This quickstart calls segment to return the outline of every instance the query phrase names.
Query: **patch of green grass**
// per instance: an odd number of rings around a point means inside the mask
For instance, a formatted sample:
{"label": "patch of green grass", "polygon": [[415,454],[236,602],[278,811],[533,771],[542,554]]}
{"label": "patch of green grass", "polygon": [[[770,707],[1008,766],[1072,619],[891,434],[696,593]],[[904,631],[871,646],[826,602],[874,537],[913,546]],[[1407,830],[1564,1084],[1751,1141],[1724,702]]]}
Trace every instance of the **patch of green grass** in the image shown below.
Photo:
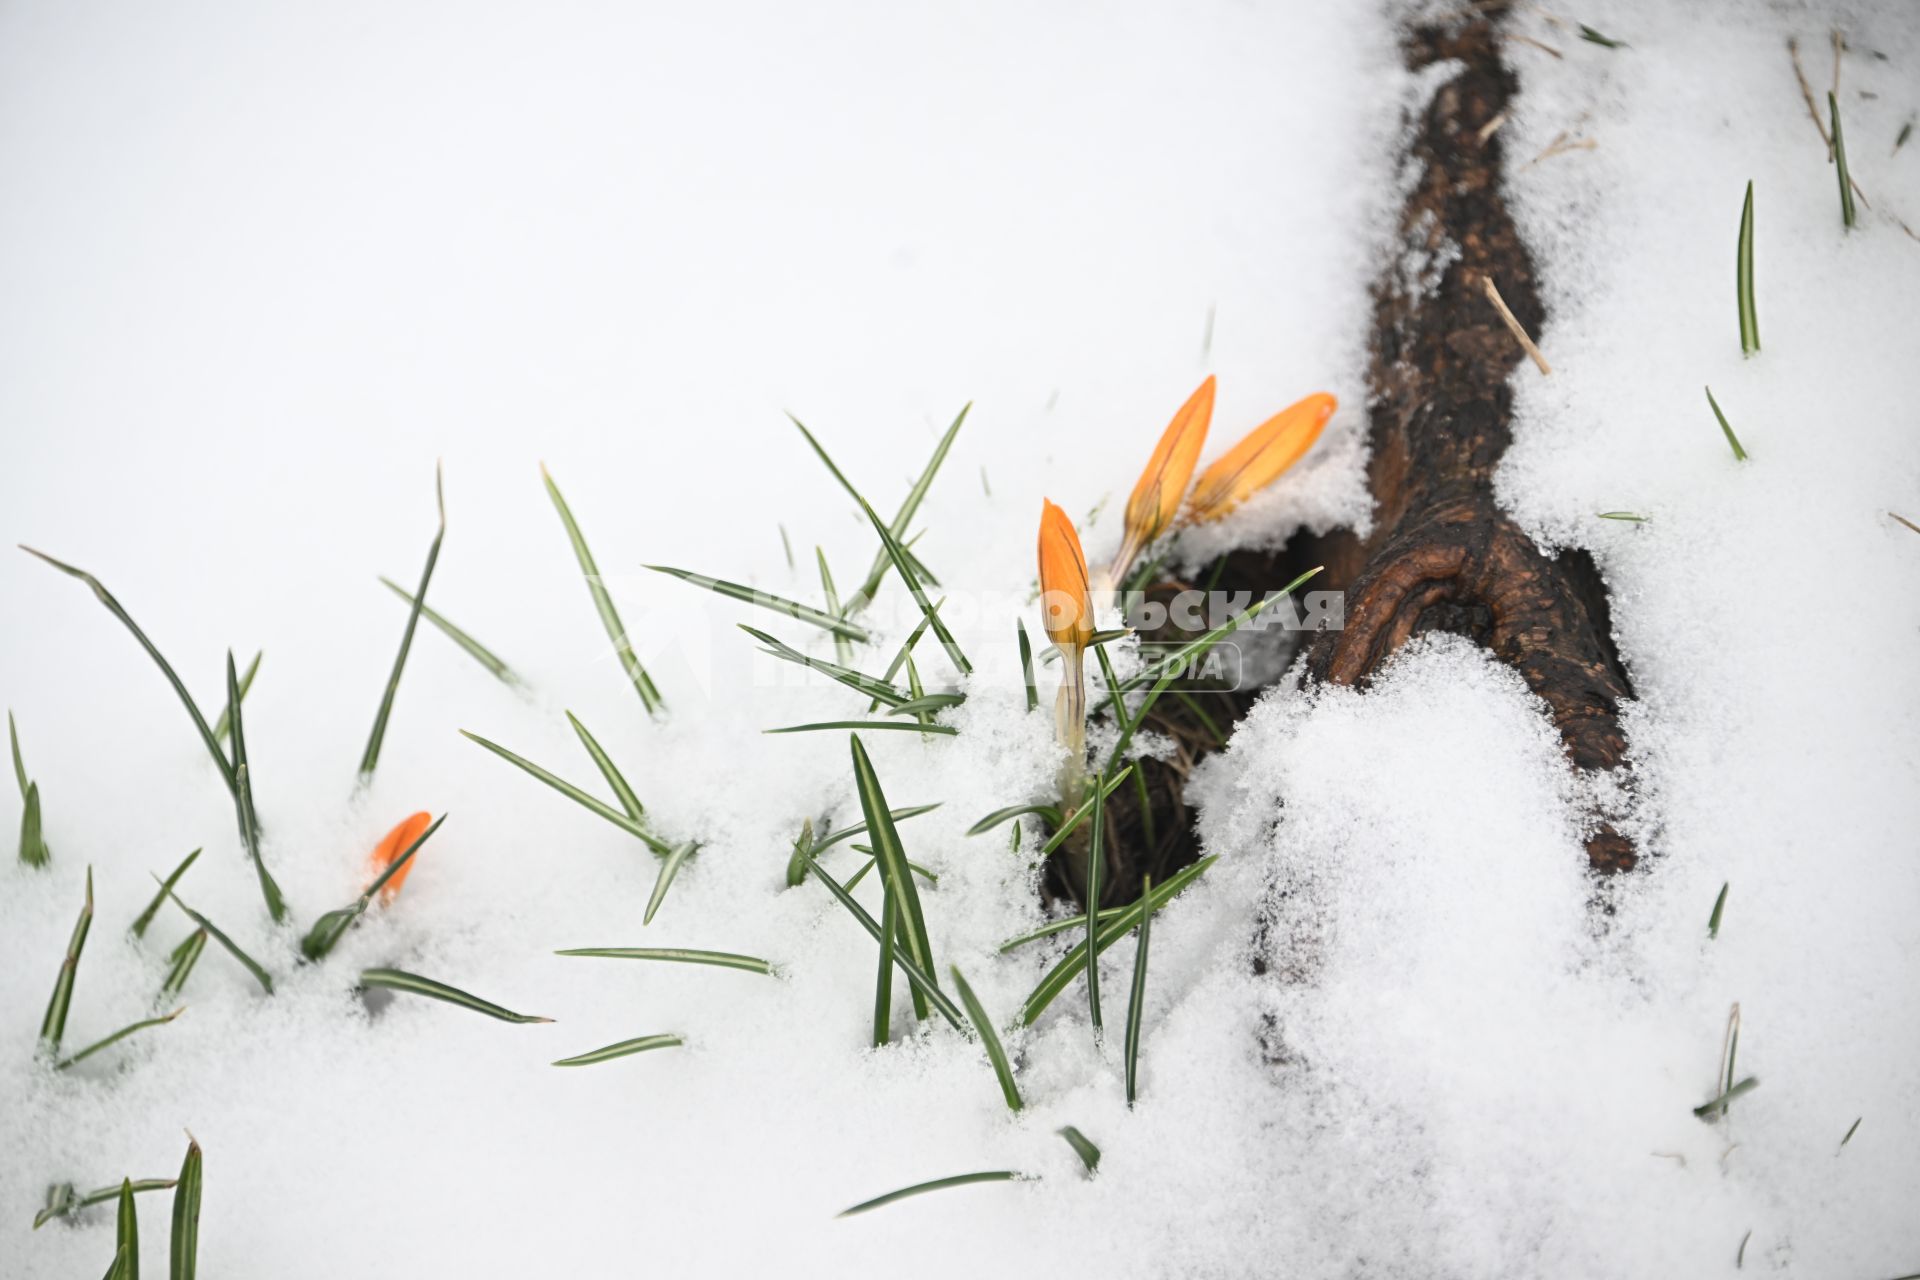
{"label": "patch of green grass", "polygon": [[[1094,937],[1093,953],[1104,952],[1134,927],[1142,913],[1159,910],[1217,862],[1217,855],[1210,855],[1177,872],[1150,894],[1124,908],[1108,922],[1101,925]],[[1056,997],[1062,992],[1088,967],[1089,947],[1084,944],[1075,948],[1059,961],[1029,996],[1023,1006],[1021,1021],[1024,1025],[1032,1025]]]}
{"label": "patch of green grass", "polygon": [[208,934],[245,968],[267,994],[272,994],[274,989],[271,975],[227,935],[204,916],[186,904],[171,889],[166,894],[197,926]]}

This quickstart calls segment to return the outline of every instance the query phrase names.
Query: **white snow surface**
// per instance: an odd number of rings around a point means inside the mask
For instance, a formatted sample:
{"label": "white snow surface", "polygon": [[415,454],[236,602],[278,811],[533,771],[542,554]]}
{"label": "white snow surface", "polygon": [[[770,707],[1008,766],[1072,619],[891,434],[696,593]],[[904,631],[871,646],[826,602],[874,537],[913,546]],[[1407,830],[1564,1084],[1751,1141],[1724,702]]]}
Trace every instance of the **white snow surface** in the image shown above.
{"label": "white snow surface", "polygon": [[[782,877],[800,822],[859,820],[844,733],[764,737],[762,728],[863,715],[863,701],[754,657],[742,621],[831,655],[817,632],[644,570],[674,564],[813,600],[816,542],[849,591],[874,553],[872,534],[781,414],[796,413],[888,512],[962,402],[975,404],[917,525],[978,674],[963,682],[923,643],[929,683],[968,691],[955,738],[865,735],[891,804],[942,803],[903,825],[941,965],[958,964],[1003,1023],[1067,942],[994,953],[1043,918],[1026,857],[966,828],[992,808],[1045,798],[1058,763],[1047,714],[1025,714],[1011,630],[1028,603],[1040,496],[1079,517],[1095,560],[1157,432],[1204,372],[1221,378],[1210,458],[1283,404],[1323,388],[1343,401],[1315,454],[1217,536],[1272,546],[1300,526],[1362,525],[1366,284],[1387,252],[1401,114],[1444,75],[1401,72],[1389,16],[1352,5],[976,5],[963,12],[836,2],[816,7],[15,5],[0,16],[0,506],[10,536],[98,573],[213,708],[225,651],[266,653],[245,717],[268,858],[302,928],[358,891],[366,850],[409,811],[449,812],[401,896],[313,966],[265,918],[222,785],[158,671],[83,587],[20,555],[1,560],[0,683],[45,807],[52,868],[0,867],[0,1276],[74,1275],[112,1256],[111,1206],[30,1232],[46,1184],[172,1175],[190,1129],[206,1150],[203,1275],[832,1274],[883,1264],[928,1274],[1701,1276],[1746,1270],[1886,1277],[1920,1268],[1920,1032],[1917,537],[1886,514],[1920,518],[1912,298],[1920,270],[1920,142],[1888,155],[1915,101],[1920,29],[1911,9],[1608,3],[1576,16],[1631,48],[1606,50],[1535,10],[1516,28],[1565,54],[1511,46],[1523,90],[1504,130],[1515,209],[1544,275],[1551,378],[1522,365],[1501,498],[1543,543],[1594,552],[1634,687],[1631,795],[1575,777],[1525,685],[1464,641],[1415,645],[1369,691],[1274,689],[1190,786],[1214,871],[1155,919],[1139,1106],[1125,1107],[1119,1042],[1132,942],[1105,959],[1108,1039],[1096,1045],[1078,984],[1011,1044],[1027,1109],[1009,1114],[981,1049],[941,1026],[870,1048],[874,944],[820,886]],[[204,845],[180,892],[274,970],[274,997],[209,947],[177,1020],[56,1075],[34,1059],[35,1034],[91,864],[98,906],[66,1039],[75,1048],[148,1013],[183,916],[125,936],[160,874]],[[658,862],[631,839],[455,734],[481,732],[602,794],[563,708],[607,744],[665,837],[703,842],[649,927],[640,922]],[[412,584],[431,534],[433,461],[445,465],[450,532],[429,599],[528,678],[520,695],[423,626],[371,787],[353,774],[406,613],[373,575]],[[576,511],[671,713],[651,723],[619,671],[537,475],[544,459]],[[1841,101],[1854,173],[1874,203],[1851,235],[1783,46],[1793,32],[1823,93],[1829,24],[1850,33]],[[419,970],[555,1023],[520,1027],[402,996],[371,1018],[351,988],[363,966]],[[773,958],[781,976],[552,956],[590,945],[704,946]],[[1742,191],[1756,182],[1761,356],[1739,356],[1731,268]],[[1641,839],[1645,870],[1596,889],[1579,838],[1603,808]],[[1719,1126],[1701,1123],[1731,1002],[1741,1002],[1740,1068],[1762,1080]],[[936,1193],[846,1221],[836,1211],[914,1181],[990,1168],[1033,1179]],[[565,1072],[551,1060],[657,1030],[687,1046]],[[875,604],[877,670],[913,620],[897,582]],[[167,1196],[141,1198],[145,1267],[165,1266]],[[1706,382],[1753,455],[1736,465],[1698,389]],[[1054,1131],[1070,1123],[1105,1152],[1092,1179]],[[1565,129],[1598,143],[1520,168]],[[1719,938],[1704,928],[1721,883],[1731,884]]]}

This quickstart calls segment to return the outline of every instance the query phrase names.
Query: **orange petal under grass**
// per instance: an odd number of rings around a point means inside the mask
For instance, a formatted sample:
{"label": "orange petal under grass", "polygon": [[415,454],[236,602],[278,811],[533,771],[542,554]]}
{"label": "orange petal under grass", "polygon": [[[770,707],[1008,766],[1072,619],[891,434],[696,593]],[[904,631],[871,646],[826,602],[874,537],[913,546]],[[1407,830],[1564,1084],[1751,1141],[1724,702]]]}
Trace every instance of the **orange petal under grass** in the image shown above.
{"label": "orange petal under grass", "polygon": [[1204,523],[1222,518],[1259,490],[1276,480],[1308,452],[1337,408],[1337,398],[1325,392],[1312,394],[1281,411],[1241,440],[1203,472],[1193,490],[1188,516],[1192,523]]}
{"label": "orange petal under grass", "polygon": [[1179,409],[1158,443],[1127,504],[1122,542],[1108,573],[1115,585],[1123,581],[1136,556],[1174,523],[1203,447],[1214,407],[1216,380],[1210,374]]}
{"label": "orange petal under grass", "polygon": [[1044,499],[1038,539],[1038,560],[1045,629],[1051,641],[1060,649],[1063,659],[1062,683],[1056,699],[1056,736],[1069,753],[1061,778],[1062,802],[1075,804],[1083,777],[1085,748],[1084,654],[1094,631],[1094,615],[1086,561],[1076,530],[1062,508]]}
{"label": "orange petal under grass", "polygon": [[[405,819],[388,832],[369,856],[367,877],[369,881],[377,878],[421,836],[431,824],[432,818],[429,812],[417,812]],[[390,879],[381,891],[382,902],[393,900],[417,863],[417,854]]]}

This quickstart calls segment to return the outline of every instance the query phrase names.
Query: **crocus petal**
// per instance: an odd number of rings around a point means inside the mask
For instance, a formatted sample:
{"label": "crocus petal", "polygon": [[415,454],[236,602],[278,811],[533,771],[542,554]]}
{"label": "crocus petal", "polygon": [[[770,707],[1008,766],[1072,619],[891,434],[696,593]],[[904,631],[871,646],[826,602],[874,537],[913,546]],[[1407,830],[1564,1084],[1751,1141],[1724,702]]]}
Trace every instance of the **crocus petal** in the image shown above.
{"label": "crocus petal", "polygon": [[[367,880],[376,879],[393,861],[401,856],[426,830],[433,820],[429,812],[418,812],[405,819],[388,832],[369,856]],[[387,902],[397,895],[404,882],[411,873],[417,860],[417,855],[382,888],[382,899]]]}
{"label": "crocus petal", "polygon": [[1076,530],[1064,511],[1050,501],[1044,500],[1038,540],[1039,572],[1045,627],[1050,640],[1064,649],[1082,649],[1093,634],[1093,612],[1086,562]]}
{"label": "crocus petal", "polygon": [[1216,381],[1210,374],[1180,408],[1163,434],[1128,500],[1122,545],[1110,572],[1116,582],[1123,578],[1134,557],[1172,524],[1187,490],[1206,438],[1214,405]]}
{"label": "crocus petal", "polygon": [[1202,473],[1194,489],[1189,513],[1193,523],[1203,523],[1223,517],[1251,496],[1286,472],[1311,448],[1337,407],[1336,397],[1325,392],[1312,394],[1285,409],[1245,437]]}

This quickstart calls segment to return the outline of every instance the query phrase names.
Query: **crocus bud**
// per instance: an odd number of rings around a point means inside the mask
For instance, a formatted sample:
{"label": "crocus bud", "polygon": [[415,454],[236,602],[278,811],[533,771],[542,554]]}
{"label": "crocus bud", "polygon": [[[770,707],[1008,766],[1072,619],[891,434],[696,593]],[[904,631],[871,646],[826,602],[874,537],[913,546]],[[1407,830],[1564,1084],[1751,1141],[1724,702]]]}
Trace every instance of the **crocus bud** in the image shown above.
{"label": "crocus bud", "polygon": [[[367,877],[369,881],[374,880],[411,847],[431,825],[432,818],[429,812],[418,812],[405,819],[389,831],[369,855]],[[413,869],[415,860],[410,860],[382,887],[381,896],[383,901],[391,901],[399,892],[404,882]]]}
{"label": "crocus bud", "polygon": [[1255,493],[1281,476],[1311,448],[1338,405],[1335,396],[1325,392],[1312,394],[1285,409],[1242,439],[1204,471],[1195,485],[1188,516],[1192,523],[1205,523],[1223,517]]}
{"label": "crocus bud", "polygon": [[1216,383],[1211,374],[1188,398],[1164,432],[1129,499],[1126,509],[1122,543],[1108,572],[1115,586],[1121,585],[1136,556],[1172,525],[1181,505],[1205,441],[1213,409]]}

